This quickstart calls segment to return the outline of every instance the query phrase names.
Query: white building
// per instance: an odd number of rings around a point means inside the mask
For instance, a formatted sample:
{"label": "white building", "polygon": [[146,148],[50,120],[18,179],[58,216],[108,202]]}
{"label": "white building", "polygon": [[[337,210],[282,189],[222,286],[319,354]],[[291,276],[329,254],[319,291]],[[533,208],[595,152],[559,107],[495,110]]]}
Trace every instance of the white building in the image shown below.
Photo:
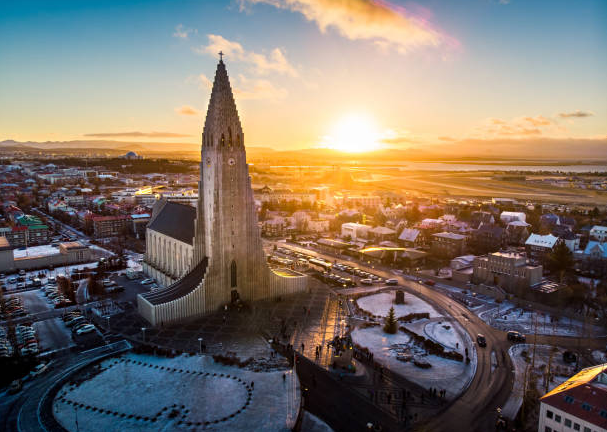
{"label": "white building", "polygon": [[597,225],[592,228],[589,232],[590,237],[601,242],[603,242],[607,240],[607,227],[605,226],[599,226]]}
{"label": "white building", "polygon": [[369,232],[373,227],[367,225],[351,222],[347,223],[343,223],[341,227],[341,238],[349,236],[352,240],[363,239],[367,239]]}
{"label": "white building", "polygon": [[538,432],[607,432],[607,364],[603,364],[584,369],[562,384],[540,398],[540,409],[538,427]]}
{"label": "white building", "polygon": [[516,221],[526,222],[526,214],[523,212],[517,212],[505,211],[500,214],[500,220],[505,224],[507,224],[511,222]]}

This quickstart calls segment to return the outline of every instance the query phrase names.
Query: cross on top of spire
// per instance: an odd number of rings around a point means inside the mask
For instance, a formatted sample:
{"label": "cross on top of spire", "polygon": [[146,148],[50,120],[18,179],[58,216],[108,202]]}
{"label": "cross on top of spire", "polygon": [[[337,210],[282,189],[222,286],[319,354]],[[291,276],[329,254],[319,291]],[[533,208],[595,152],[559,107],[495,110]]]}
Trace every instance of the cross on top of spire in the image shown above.
{"label": "cross on top of spire", "polygon": [[221,50],[219,53],[218,53],[220,57],[220,61],[222,61],[222,58],[224,54]]}

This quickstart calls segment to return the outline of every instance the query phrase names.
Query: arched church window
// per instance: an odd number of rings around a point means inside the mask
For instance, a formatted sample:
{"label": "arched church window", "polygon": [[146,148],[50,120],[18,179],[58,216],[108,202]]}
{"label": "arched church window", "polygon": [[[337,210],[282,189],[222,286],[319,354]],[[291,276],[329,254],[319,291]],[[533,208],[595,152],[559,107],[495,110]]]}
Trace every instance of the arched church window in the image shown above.
{"label": "arched church window", "polygon": [[231,284],[229,285],[233,288],[237,286],[237,267],[235,262],[234,259],[231,263],[230,268],[230,278]]}

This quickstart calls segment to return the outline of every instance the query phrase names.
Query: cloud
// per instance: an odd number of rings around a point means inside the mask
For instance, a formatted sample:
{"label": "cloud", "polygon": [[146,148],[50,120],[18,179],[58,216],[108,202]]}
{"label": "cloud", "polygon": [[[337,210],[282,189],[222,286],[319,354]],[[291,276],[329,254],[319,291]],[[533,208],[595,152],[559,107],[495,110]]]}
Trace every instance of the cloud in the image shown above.
{"label": "cloud", "polygon": [[534,126],[545,126],[553,124],[553,121],[550,120],[546,118],[541,115],[539,115],[535,117],[524,117],[523,120],[528,123],[529,123]]}
{"label": "cloud", "polygon": [[395,137],[383,138],[382,137],[381,142],[387,144],[396,144],[411,143],[415,143],[419,141],[417,140],[412,137],[406,136],[397,136]]}
{"label": "cloud", "polygon": [[438,140],[450,142],[457,141],[457,139],[452,137],[446,136],[441,136],[437,138],[440,139]]}
{"label": "cloud", "polygon": [[577,110],[573,112],[563,112],[558,114],[559,117],[564,118],[581,118],[593,116],[595,114],[593,113],[594,112]]}
{"label": "cloud", "polygon": [[197,30],[194,30],[190,28],[185,28],[182,24],[178,24],[175,29],[175,32],[173,33],[173,37],[184,39],[189,39],[189,34],[192,33],[197,33]]}
{"label": "cloud", "polygon": [[352,0],[348,1],[322,0],[240,0],[242,10],[248,3],[253,4],[262,3],[301,14],[309,21],[314,22],[323,34],[331,29],[346,38],[352,40],[366,40],[371,41],[382,50],[392,49],[400,53],[405,53],[414,48],[427,46],[436,47],[442,46],[459,47],[458,42],[430,24],[431,12],[420,7],[413,7],[408,9],[385,0]]}
{"label": "cloud", "polygon": [[152,138],[175,138],[188,137],[192,135],[168,132],[144,132],[135,131],[131,132],[115,132],[111,133],[107,132],[97,133],[92,133],[84,134],[85,137],[108,138],[120,137],[127,138],[145,137]]}
{"label": "cloud", "polygon": [[[288,91],[283,88],[275,86],[271,81],[258,78],[248,78],[241,74],[232,79],[232,87],[236,100],[280,100],[288,97]],[[206,91],[212,89],[212,82],[205,74],[200,74],[197,78],[200,88]]]}
{"label": "cloud", "polygon": [[220,51],[224,53],[227,59],[246,63],[252,66],[254,71],[261,75],[266,75],[270,73],[275,73],[288,75],[296,78],[299,74],[295,67],[288,61],[283,51],[279,48],[272,49],[268,54],[245,50],[243,46],[237,42],[229,40],[220,35],[208,34],[209,43],[206,46],[202,46],[194,49],[196,53],[205,54],[209,54],[216,57]]}
{"label": "cloud", "polygon": [[192,116],[197,116],[201,115],[201,111],[191,106],[187,105],[183,105],[183,106],[176,108],[175,107],[175,112],[181,115]]}
{"label": "cloud", "polygon": [[270,81],[262,79],[249,79],[240,74],[234,88],[235,98],[242,100],[259,100],[263,99],[270,100],[278,100],[286,98],[289,92],[285,89],[274,86]]}

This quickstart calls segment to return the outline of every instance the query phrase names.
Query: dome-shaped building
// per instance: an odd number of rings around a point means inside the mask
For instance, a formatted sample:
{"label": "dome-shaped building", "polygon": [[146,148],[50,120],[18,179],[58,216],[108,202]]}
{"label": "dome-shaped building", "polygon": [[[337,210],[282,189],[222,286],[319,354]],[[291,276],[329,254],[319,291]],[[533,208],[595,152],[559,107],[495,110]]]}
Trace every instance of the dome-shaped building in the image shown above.
{"label": "dome-shaped building", "polygon": [[122,157],[125,159],[142,159],[142,157],[138,155],[134,152],[133,151],[129,151]]}

